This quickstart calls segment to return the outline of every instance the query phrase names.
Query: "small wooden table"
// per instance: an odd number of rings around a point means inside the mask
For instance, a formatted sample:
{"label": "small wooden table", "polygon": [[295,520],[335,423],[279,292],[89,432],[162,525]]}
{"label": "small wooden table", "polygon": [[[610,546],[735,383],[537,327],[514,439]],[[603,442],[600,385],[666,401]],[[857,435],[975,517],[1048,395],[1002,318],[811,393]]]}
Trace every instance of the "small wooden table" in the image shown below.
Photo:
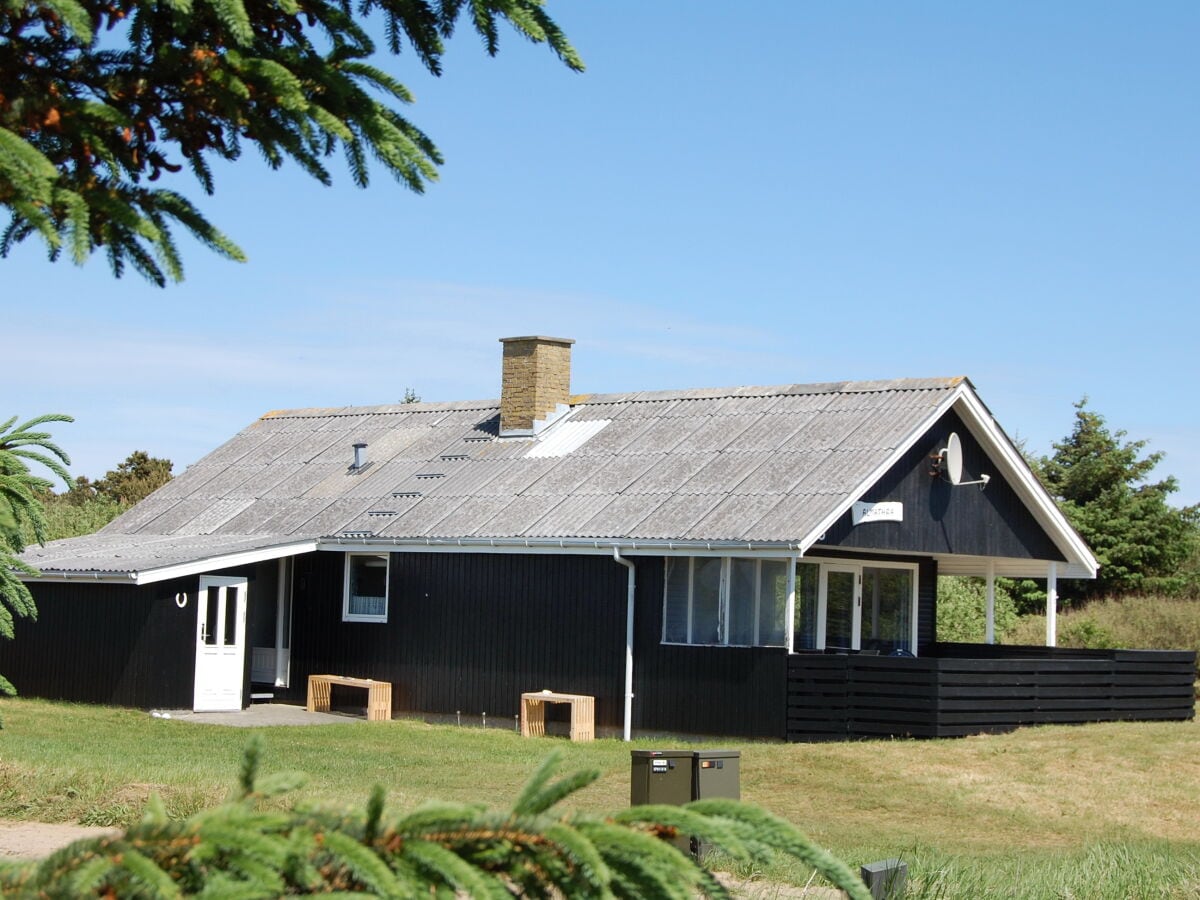
{"label": "small wooden table", "polygon": [[570,740],[575,741],[590,741],[594,739],[594,697],[587,695],[568,694],[545,691],[522,693],[520,724],[522,737],[545,736],[545,703],[564,703],[570,705]]}
{"label": "small wooden table", "polygon": [[309,675],[307,689],[307,708],[309,712],[321,711],[326,712],[330,709],[331,686],[335,684],[347,686],[364,688],[368,691],[367,706],[367,721],[387,721],[391,719],[391,683],[369,679],[323,674],[324,675]]}

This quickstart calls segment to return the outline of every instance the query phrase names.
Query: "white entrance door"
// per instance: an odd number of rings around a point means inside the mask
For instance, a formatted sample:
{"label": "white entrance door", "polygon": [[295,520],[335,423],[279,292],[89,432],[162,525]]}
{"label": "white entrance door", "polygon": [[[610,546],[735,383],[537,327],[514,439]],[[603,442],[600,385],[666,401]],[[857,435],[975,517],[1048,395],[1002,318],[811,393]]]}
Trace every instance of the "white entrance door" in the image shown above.
{"label": "white entrance door", "polygon": [[197,641],[194,704],[194,711],[228,711],[241,709],[245,658],[247,579],[216,576],[201,576],[197,612]]}

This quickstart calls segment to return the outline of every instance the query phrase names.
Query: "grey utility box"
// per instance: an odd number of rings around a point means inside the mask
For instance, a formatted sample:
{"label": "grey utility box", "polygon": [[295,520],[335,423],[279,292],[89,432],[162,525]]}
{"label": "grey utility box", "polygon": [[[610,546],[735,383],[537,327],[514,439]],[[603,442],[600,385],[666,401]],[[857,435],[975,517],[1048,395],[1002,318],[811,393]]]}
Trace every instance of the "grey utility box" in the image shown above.
{"label": "grey utility box", "polygon": [[692,800],[719,798],[740,800],[740,750],[700,750],[694,752]]}
{"label": "grey utility box", "polygon": [[[631,806],[651,804],[684,805],[692,800],[693,780],[693,752],[683,750],[660,750],[640,751],[631,751]],[[687,835],[680,835],[671,842],[684,853],[691,851],[691,838]]]}
{"label": "grey utility box", "polygon": [[661,804],[682,805],[691,801],[693,788],[692,751],[678,750],[633,750],[631,754],[631,805]]}
{"label": "grey utility box", "polygon": [[860,869],[860,876],[875,900],[899,900],[905,896],[908,871],[907,863],[898,858],[894,858],[863,865]]}

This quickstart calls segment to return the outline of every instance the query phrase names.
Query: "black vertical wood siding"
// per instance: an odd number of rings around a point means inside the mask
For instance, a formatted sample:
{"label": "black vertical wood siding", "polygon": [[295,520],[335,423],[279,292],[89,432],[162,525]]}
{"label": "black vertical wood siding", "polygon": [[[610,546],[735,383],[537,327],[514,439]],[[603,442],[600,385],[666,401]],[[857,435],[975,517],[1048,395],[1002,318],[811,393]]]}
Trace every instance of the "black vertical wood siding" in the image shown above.
{"label": "black vertical wood siding", "polygon": [[[938,554],[942,553],[1061,561],[1065,559],[956,414],[950,410],[862,497],[867,502],[900,501],[904,504],[904,522],[876,522],[852,526],[849,511],[828,530],[820,545]],[[954,487],[946,479],[930,477],[931,456],[945,446],[950,432],[957,432],[962,442],[965,480],[975,480],[984,472],[992,477],[985,490],[976,485]]]}
{"label": "black vertical wood siding", "polygon": [[196,613],[194,601],[181,609],[174,602],[176,592],[195,592],[196,577],[143,586],[76,583],[35,583],[30,585],[39,611],[37,621],[17,620],[15,641],[0,641],[0,669],[23,696],[149,708],[190,708],[193,702]]}
{"label": "black vertical wood siding", "polygon": [[640,730],[782,739],[786,731],[787,650],[780,648],[750,648],[662,645],[664,559],[655,557],[632,557],[638,567],[635,624],[635,689],[633,727]]}
{"label": "black vertical wood siding", "polygon": [[508,718],[518,714],[520,693],[544,689],[595,696],[596,722],[599,727],[620,727],[623,714],[626,570],[607,557],[513,554],[392,553],[390,558],[388,623],[342,622],[344,553],[320,552],[296,558],[290,689],[276,694],[302,703],[309,674],[328,673],[392,681],[395,710]]}

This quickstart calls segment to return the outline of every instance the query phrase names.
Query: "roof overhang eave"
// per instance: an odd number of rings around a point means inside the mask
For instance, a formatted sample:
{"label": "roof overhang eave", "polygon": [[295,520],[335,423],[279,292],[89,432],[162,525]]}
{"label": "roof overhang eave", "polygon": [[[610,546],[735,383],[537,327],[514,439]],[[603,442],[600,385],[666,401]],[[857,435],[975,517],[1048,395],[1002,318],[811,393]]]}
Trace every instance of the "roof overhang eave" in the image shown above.
{"label": "roof overhang eave", "polygon": [[754,555],[789,557],[803,555],[799,542],[765,542],[722,540],[704,540],[556,538],[495,537],[481,538],[428,538],[373,536],[332,536],[321,538],[318,550],[349,552],[385,549],[403,552],[541,553],[545,554],[610,555],[615,548],[625,555],[683,555],[744,553]]}
{"label": "roof overhang eave", "polygon": [[21,576],[25,582],[134,584],[139,586],[197,574],[203,574],[244,565],[302,554],[317,550],[317,541],[312,538],[248,550],[219,554],[164,566],[122,570],[41,568],[38,576]]}

